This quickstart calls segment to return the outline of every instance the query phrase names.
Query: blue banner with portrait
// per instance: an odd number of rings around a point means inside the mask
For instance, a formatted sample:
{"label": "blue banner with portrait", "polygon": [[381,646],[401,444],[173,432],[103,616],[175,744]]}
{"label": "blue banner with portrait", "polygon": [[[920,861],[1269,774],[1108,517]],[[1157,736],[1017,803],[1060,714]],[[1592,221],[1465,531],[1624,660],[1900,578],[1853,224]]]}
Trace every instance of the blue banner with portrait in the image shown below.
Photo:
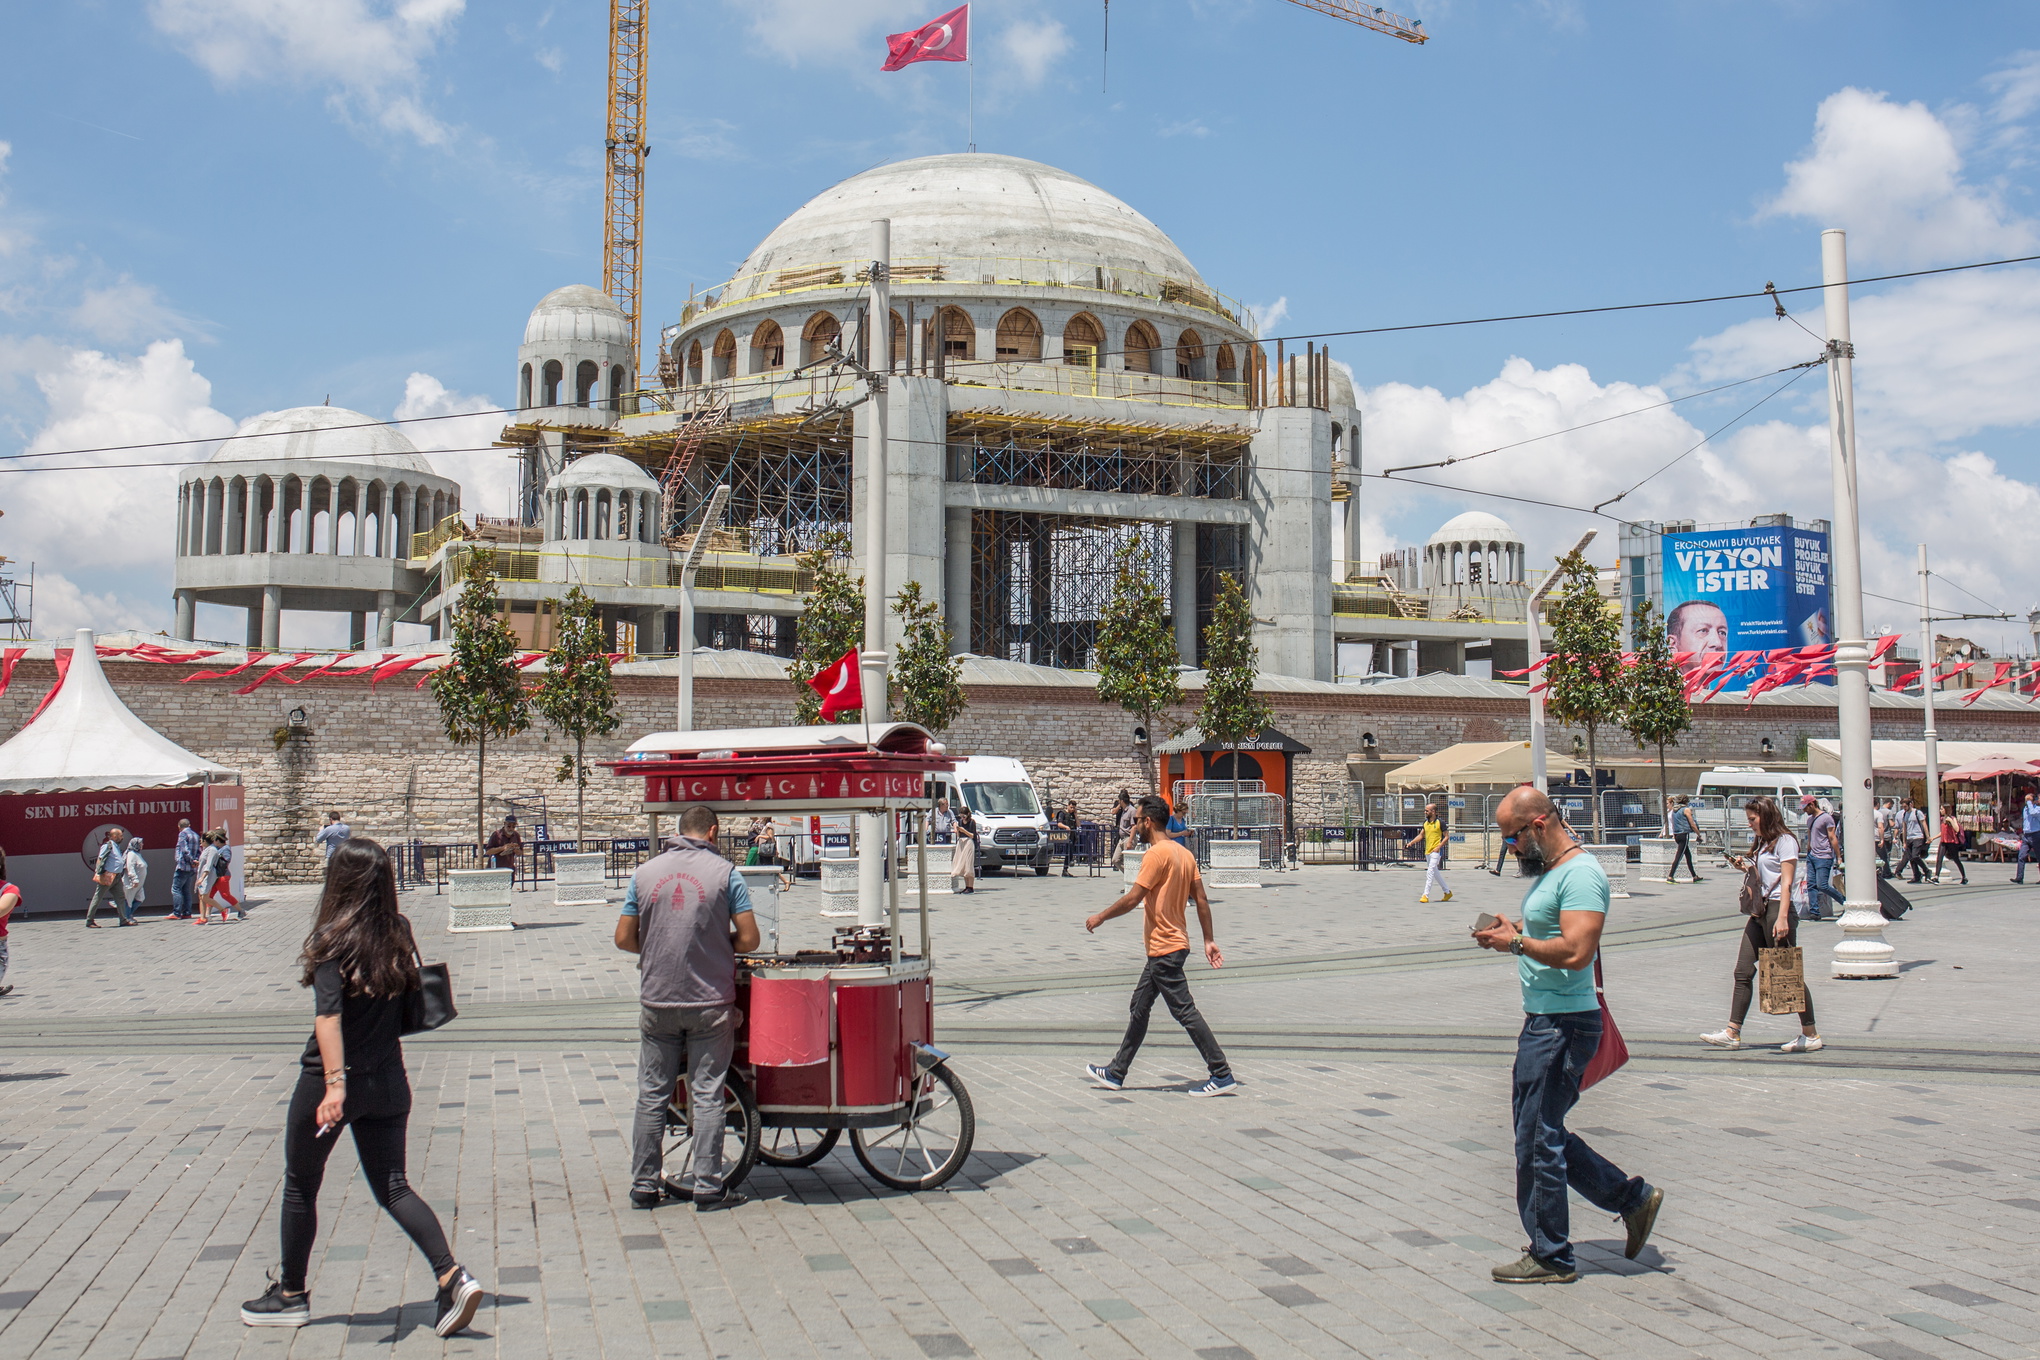
{"label": "blue banner with portrait", "polygon": [[[1663,535],[1662,542],[1663,608],[1673,651],[1697,654],[1686,666],[1699,665],[1699,657],[1824,645],[1832,642],[1828,535],[1824,532],[1781,525]],[[1758,665],[1723,686],[1726,692],[1744,692],[1764,671]]]}

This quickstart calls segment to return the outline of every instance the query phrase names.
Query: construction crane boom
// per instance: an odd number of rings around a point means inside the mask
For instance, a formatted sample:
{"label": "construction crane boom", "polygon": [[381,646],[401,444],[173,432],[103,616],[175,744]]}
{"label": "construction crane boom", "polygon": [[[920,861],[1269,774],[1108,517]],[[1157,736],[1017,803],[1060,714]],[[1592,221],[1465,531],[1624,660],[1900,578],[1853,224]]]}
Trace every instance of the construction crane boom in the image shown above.
{"label": "construction crane boom", "polygon": [[643,179],[645,159],[649,149],[645,139],[645,109],[647,66],[647,0],[611,0],[611,16],[605,186],[604,289],[627,317],[632,364],[631,386],[635,388],[640,354]]}
{"label": "construction crane boom", "polygon": [[1421,20],[1412,20],[1379,7],[1347,0],[1290,0],[1290,2],[1416,44],[1422,44],[1429,41]]}

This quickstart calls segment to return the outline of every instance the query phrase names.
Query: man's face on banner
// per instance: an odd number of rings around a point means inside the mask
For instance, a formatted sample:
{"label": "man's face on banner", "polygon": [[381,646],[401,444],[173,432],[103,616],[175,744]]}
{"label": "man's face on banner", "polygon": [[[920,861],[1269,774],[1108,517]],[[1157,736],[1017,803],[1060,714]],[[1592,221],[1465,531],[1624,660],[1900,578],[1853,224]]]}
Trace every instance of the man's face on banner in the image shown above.
{"label": "man's face on banner", "polygon": [[1693,652],[1697,657],[1688,661],[1686,668],[1691,669],[1699,664],[1697,654],[1722,654],[1728,651],[1728,623],[1721,607],[1703,600],[1685,603],[1674,609],[1668,623],[1669,642],[1673,652]]}

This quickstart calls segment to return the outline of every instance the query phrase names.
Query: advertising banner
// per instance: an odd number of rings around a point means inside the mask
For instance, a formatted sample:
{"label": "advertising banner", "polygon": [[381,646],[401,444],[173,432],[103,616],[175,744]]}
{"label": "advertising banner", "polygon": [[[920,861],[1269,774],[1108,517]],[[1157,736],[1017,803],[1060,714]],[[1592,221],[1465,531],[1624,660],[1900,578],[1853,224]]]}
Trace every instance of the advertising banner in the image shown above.
{"label": "advertising banner", "polygon": [[[1704,664],[1700,658],[1832,643],[1828,537],[1823,531],[1777,526],[1668,534],[1662,537],[1663,606],[1673,651],[1695,654],[1683,664],[1689,670]],[[1734,678],[1723,688],[1728,692],[1744,692],[1763,672],[1759,665]]]}
{"label": "advertising banner", "polygon": [[150,866],[141,907],[169,907],[178,821],[187,819],[195,829],[226,829],[233,852],[232,876],[237,895],[245,895],[245,857],[242,785],[201,786],[0,796],[0,846],[6,850],[8,877],[22,889],[23,901],[17,911],[24,916],[59,911],[83,911],[93,894],[92,863],[107,832],[117,825],[131,838],[141,837],[143,858]]}

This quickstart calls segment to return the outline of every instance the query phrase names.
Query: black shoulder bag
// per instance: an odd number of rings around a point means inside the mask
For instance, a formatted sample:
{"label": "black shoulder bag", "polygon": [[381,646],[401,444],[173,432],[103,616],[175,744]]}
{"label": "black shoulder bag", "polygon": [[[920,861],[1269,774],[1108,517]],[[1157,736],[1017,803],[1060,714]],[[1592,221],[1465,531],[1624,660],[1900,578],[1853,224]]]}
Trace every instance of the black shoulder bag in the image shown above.
{"label": "black shoulder bag", "polygon": [[412,946],[413,957],[419,961],[420,986],[404,993],[401,1034],[407,1036],[440,1028],[458,1016],[451,985],[449,964],[443,963],[424,963],[418,953],[414,935]]}

